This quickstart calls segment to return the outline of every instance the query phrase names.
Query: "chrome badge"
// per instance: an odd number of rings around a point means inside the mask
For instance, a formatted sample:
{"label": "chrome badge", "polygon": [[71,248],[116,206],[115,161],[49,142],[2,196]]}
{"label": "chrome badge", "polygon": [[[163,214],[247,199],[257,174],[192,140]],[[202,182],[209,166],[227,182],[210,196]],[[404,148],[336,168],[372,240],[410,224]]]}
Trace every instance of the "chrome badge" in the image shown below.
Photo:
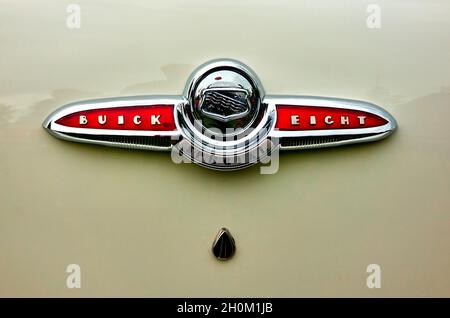
{"label": "chrome badge", "polygon": [[193,101],[194,109],[198,108],[205,117],[224,122],[245,117],[255,108],[258,101],[254,91],[256,88],[242,75],[231,70],[220,70],[210,74],[199,82],[197,87],[193,93]]}
{"label": "chrome badge", "polygon": [[363,101],[307,96],[284,96],[266,95],[259,79],[249,67],[235,60],[222,59],[211,61],[198,67],[190,77],[182,96],[141,96],[90,100],[68,104],[55,111],[44,121],[43,126],[49,133],[58,138],[71,141],[134,149],[172,151],[172,158],[176,162],[193,162],[206,167],[221,170],[233,170],[240,169],[265,160],[277,151],[326,147],[379,140],[391,134],[397,127],[395,119],[381,107]]}

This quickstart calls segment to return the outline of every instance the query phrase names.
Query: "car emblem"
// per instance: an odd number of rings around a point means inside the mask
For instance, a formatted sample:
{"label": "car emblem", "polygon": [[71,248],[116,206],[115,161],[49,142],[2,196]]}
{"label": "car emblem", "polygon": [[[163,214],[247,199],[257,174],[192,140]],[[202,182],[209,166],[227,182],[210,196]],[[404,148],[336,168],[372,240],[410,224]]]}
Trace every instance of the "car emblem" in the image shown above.
{"label": "car emblem", "polygon": [[395,120],[387,111],[373,104],[354,100],[320,97],[266,95],[259,79],[249,67],[235,60],[223,59],[208,62],[196,69],[190,77],[182,96],[138,96],[91,100],[72,103],[62,107],[48,116],[42,125],[54,136],[64,140],[135,149],[172,151],[188,162],[193,162],[206,167],[221,170],[234,170],[243,168],[264,160],[278,150],[304,149],[326,147],[380,140],[393,132],[397,125]]}
{"label": "car emblem", "polygon": [[229,70],[222,70],[224,71],[214,72],[201,81],[199,83],[194,96],[194,108],[198,106],[204,116],[224,122],[242,118],[246,116],[254,106],[255,98],[251,84],[244,76]]}

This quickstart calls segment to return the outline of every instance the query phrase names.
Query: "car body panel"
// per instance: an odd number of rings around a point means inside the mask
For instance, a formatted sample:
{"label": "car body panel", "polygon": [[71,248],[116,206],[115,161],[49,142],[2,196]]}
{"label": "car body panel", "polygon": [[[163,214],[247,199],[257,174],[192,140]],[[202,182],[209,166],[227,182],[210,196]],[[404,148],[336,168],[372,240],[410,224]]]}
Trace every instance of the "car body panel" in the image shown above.
{"label": "car body panel", "polygon": [[[378,1],[382,15],[381,29],[369,29],[366,25],[368,1],[159,1],[77,1],[81,8],[81,29],[66,28],[67,2],[54,1],[24,2],[0,0],[0,149],[0,296],[262,297],[347,296],[377,297],[406,296],[450,296],[450,151],[448,119],[450,115],[450,3],[446,1]],[[279,172],[263,176],[258,165],[238,172],[217,172],[191,164],[174,164],[168,153],[135,151],[66,142],[50,137],[40,126],[47,115],[64,104],[87,99],[151,94],[180,95],[191,72],[199,65],[214,58],[234,58],[247,64],[259,75],[267,94],[309,95],[365,100],[382,106],[396,118],[400,129],[384,141],[325,149],[281,153]],[[228,227],[236,240],[237,254],[228,262],[218,262],[209,251],[215,236],[222,226]],[[82,289],[66,288],[67,264],[79,264],[82,270]],[[368,289],[366,283],[368,264],[379,264],[382,269],[382,289]]]}

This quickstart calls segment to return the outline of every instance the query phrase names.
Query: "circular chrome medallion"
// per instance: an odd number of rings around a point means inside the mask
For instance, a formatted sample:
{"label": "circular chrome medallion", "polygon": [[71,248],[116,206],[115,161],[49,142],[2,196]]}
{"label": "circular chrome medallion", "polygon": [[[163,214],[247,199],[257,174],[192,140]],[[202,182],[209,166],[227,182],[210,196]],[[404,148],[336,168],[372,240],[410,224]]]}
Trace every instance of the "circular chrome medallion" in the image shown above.
{"label": "circular chrome medallion", "polygon": [[177,146],[186,157],[198,164],[216,169],[240,169],[260,161],[261,157],[258,150],[261,145],[267,146],[267,137],[275,122],[275,110],[269,110],[267,105],[262,103],[264,92],[262,85],[254,72],[247,66],[237,61],[220,59],[208,62],[194,71],[186,86],[184,94],[187,102],[177,108],[176,119],[184,139]]}

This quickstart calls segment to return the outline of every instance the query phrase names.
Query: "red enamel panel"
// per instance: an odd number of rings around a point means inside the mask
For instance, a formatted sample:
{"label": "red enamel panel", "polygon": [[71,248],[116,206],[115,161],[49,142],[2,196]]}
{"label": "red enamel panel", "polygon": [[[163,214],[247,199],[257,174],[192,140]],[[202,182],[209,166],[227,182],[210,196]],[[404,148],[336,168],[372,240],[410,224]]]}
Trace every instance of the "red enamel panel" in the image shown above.
{"label": "red enamel panel", "polygon": [[109,108],[95,109],[76,112],[65,116],[57,120],[56,123],[65,126],[77,128],[108,129],[121,130],[139,130],[162,131],[171,131],[176,130],[174,118],[174,105],[152,105],[150,106],[137,106]]}
{"label": "red enamel panel", "polygon": [[364,111],[344,109],[340,108],[303,106],[291,105],[277,105],[277,120],[276,127],[280,130],[316,130],[339,129],[344,129],[367,128],[381,126],[387,124],[388,121],[381,117]]}

